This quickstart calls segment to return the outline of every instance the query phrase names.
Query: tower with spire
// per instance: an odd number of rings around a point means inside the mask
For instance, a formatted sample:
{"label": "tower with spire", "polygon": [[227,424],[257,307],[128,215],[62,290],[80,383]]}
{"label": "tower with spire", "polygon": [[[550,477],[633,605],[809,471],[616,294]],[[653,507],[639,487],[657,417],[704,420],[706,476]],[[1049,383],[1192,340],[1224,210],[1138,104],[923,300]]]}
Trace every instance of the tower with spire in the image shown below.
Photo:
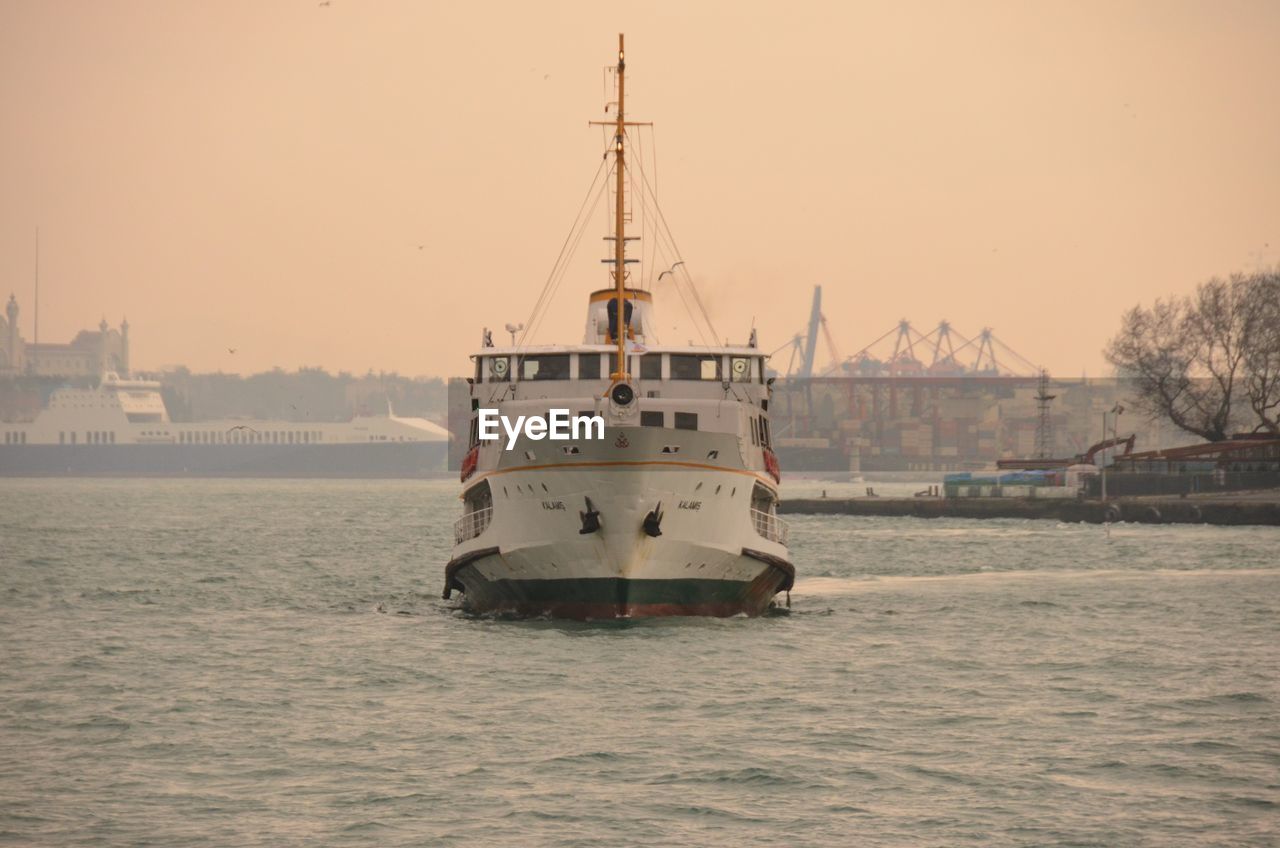
{"label": "tower with spire", "polygon": [[5,358],[4,362],[0,362],[0,371],[6,370],[19,371],[21,366],[19,360],[21,352],[19,348],[18,324],[19,308],[15,295],[11,293],[5,311],[7,322],[3,329]]}

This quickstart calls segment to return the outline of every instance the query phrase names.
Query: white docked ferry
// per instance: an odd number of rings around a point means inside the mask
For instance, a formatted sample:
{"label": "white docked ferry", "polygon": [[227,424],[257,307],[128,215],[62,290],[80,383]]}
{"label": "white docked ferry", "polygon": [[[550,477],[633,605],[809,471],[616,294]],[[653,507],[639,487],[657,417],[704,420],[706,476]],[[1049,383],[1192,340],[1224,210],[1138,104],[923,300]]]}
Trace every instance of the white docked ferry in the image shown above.
{"label": "white docked ferry", "polygon": [[343,423],[229,419],[184,423],[172,422],[162,399],[160,383],[105,373],[97,388],[62,387],[52,392],[47,405],[32,422],[0,422],[0,476],[189,476],[364,477],[423,477],[444,471],[448,442],[447,430],[424,419],[392,416],[360,416]]}
{"label": "white docked ferry", "polygon": [[[629,284],[625,207],[628,139],[623,107],[625,65],[620,36],[616,109],[609,152],[615,183],[610,288],[590,293],[585,335],[580,345],[494,347],[486,331],[484,348],[472,357],[470,445],[461,469],[463,514],[455,526],[455,548],[445,571],[445,598],[460,590],[464,608],[474,611],[584,619],[670,615],[759,615],[792,586],[795,572],[788,553],[786,525],[777,517],[780,471],[772,449],[768,408],[771,389],[754,335],[743,345],[669,346],[658,342],[652,290]],[[563,408],[578,416],[601,416],[604,438],[543,439],[525,432],[512,443],[479,439],[479,410],[494,409],[510,420]]]}

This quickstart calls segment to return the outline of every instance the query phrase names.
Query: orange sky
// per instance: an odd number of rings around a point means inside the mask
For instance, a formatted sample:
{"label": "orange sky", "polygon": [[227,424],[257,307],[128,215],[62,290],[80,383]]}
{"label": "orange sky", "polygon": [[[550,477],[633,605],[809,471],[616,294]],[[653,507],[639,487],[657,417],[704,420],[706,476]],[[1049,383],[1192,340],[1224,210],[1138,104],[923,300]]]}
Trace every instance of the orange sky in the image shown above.
{"label": "orange sky", "polygon": [[[1280,262],[1280,7],[1276,2],[1154,3],[502,3],[352,2],[0,2],[0,294],[17,293],[30,340],[35,227],[41,227],[41,340],[62,341],[101,318],[131,320],[135,366],[250,372],[275,366],[461,374],[482,327],[526,320],[599,160],[602,68],[613,62],[618,31],[628,34],[628,114],[656,122],[661,205],[721,334],[744,340],[754,315],[764,349],[777,348],[806,323],[810,287],[821,282],[836,343],[849,355],[906,316],[926,330],[943,317],[971,335],[985,324],[1026,357],[1064,376],[1103,373],[1101,349],[1127,305],[1190,289],[1207,276]],[[537,341],[579,341],[586,292],[605,283],[601,226],[590,230]],[[680,301],[657,290],[668,342],[690,338]]]}

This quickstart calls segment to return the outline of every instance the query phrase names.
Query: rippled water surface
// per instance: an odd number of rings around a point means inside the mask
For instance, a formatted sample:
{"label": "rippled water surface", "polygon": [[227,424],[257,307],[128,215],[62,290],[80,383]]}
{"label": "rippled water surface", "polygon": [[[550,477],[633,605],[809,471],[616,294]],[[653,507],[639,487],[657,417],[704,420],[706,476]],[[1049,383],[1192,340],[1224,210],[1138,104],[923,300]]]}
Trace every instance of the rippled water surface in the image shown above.
{"label": "rippled water surface", "polygon": [[438,599],[457,500],[449,482],[0,481],[0,840],[47,845],[1029,845],[1274,845],[1280,825],[1280,529],[1062,525],[1046,522],[794,517],[793,554],[800,574],[790,612],[754,620],[665,620],[590,624],[474,620]]}

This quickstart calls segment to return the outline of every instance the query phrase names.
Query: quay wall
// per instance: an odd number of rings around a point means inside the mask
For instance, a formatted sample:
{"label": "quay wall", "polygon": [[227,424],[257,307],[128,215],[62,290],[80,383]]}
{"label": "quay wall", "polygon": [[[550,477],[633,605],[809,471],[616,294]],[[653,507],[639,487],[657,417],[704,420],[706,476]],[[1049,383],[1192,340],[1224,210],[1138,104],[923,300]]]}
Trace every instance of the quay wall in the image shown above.
{"label": "quay wall", "polygon": [[1151,524],[1182,523],[1225,525],[1263,525],[1280,526],[1280,499],[1255,500],[1168,498],[1116,499],[1104,503],[1098,500],[1047,500],[1004,498],[809,498],[784,500],[778,508],[781,514],[884,516],[909,516],[925,518],[962,518],[981,519],[1006,518],[1044,519],[1068,522],[1102,523],[1120,521]]}

